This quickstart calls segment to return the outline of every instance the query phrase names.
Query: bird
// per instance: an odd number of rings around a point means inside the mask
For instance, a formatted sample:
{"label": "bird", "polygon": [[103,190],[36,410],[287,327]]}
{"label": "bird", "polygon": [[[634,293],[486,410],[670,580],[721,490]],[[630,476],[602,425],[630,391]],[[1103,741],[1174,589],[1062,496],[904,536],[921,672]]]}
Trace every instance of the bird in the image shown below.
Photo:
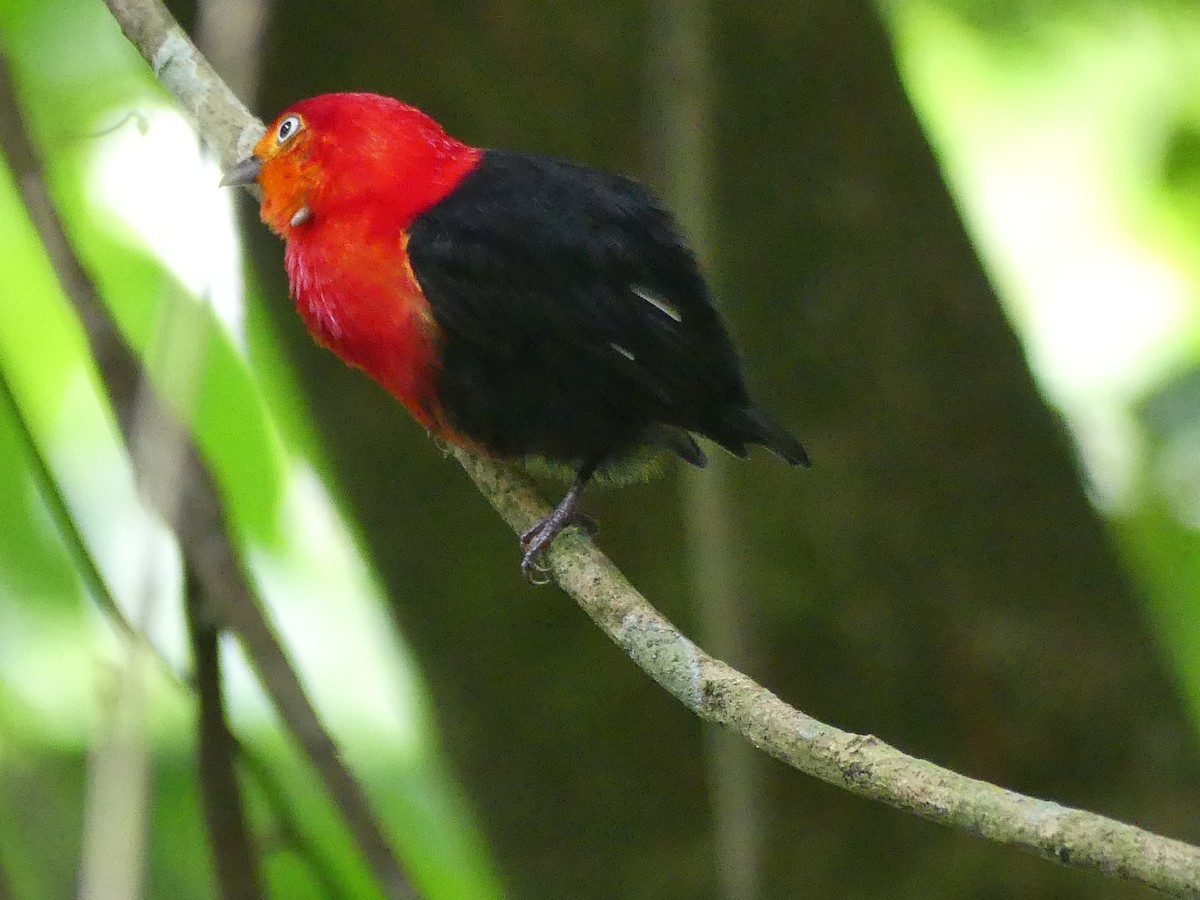
{"label": "bird", "polygon": [[298,101],[279,113],[248,155],[224,174],[222,186],[259,184],[262,221],[285,241],[285,266],[295,307],[316,341],[367,374],[398,399],[434,438],[499,460],[549,465],[570,475],[569,488],[549,514],[521,536],[521,572],[534,583],[547,581],[543,556],[559,533],[575,524],[594,534],[595,524],[577,508],[586,487],[595,479],[628,480],[648,459],[672,454],[699,468],[708,462],[696,434],[744,459],[748,445],[761,445],[791,465],[810,466],[809,455],[799,441],[751,401],[738,355],[695,257],[673,216],[650,190],[635,180],[552,155],[471,146],[450,136],[431,116],[399,100],[372,93],[330,93]]}

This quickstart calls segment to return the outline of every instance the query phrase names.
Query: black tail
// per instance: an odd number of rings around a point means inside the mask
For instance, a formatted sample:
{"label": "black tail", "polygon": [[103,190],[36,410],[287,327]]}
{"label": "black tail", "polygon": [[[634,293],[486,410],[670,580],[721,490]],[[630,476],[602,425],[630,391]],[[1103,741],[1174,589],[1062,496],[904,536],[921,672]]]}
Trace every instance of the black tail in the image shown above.
{"label": "black tail", "polygon": [[651,428],[645,436],[648,442],[658,444],[668,449],[686,462],[698,468],[704,468],[707,464],[707,457],[690,433],[681,428],[662,425],[658,425]]}
{"label": "black tail", "polygon": [[[745,443],[756,443],[762,445],[790,464],[808,467],[812,464],[807,452],[800,442],[761,410],[751,407],[732,409],[725,416],[724,424],[727,432],[713,438],[738,456],[746,456]],[[733,440],[726,440],[727,436]]]}

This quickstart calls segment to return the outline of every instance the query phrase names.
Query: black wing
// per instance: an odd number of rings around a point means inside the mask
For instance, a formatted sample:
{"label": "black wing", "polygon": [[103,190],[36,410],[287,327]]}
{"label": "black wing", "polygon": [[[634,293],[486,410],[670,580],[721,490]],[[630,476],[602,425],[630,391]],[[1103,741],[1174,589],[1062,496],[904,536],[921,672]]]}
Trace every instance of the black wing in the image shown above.
{"label": "black wing", "polygon": [[574,463],[614,455],[674,429],[703,433],[740,454],[771,423],[751,408],[738,360],[694,259],[670,217],[652,195],[635,181],[550,156],[490,150],[449,196],[417,218],[410,228],[408,250],[413,269],[444,337],[436,389],[451,426],[496,454],[511,456],[535,454]]}

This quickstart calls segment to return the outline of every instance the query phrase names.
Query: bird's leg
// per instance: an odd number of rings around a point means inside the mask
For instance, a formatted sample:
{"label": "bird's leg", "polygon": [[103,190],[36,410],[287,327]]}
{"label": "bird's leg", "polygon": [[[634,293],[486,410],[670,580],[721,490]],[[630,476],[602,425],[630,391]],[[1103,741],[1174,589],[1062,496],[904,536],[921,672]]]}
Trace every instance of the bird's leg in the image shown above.
{"label": "bird's leg", "polygon": [[538,564],[541,556],[547,551],[558,534],[572,525],[581,527],[592,537],[598,529],[591,518],[576,511],[580,499],[598,463],[589,463],[581,467],[565,495],[548,516],[521,535],[520,542],[523,549],[521,568],[526,578],[534,584],[545,584],[549,579],[543,576],[546,570]]}

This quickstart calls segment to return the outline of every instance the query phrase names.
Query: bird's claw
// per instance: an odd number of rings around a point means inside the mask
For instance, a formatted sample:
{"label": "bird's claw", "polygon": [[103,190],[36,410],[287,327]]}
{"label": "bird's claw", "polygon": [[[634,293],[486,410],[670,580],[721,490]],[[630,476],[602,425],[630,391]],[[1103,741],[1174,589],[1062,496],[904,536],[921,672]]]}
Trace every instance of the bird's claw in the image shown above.
{"label": "bird's claw", "polygon": [[558,523],[552,521],[551,517],[542,520],[526,531],[520,537],[520,544],[522,548],[527,550],[537,543],[544,533],[549,533],[544,542],[547,546],[561,532],[572,526],[579,527],[589,537],[593,538],[599,533],[599,527],[593,518],[582,513],[572,513],[568,518]]}
{"label": "bird's claw", "polygon": [[521,564],[522,573],[531,584],[538,586],[550,583],[549,567],[542,558],[561,529],[549,520],[544,520],[521,535],[520,542],[523,552]]}
{"label": "bird's claw", "polygon": [[531,584],[539,586],[549,583],[550,579],[550,567],[541,559],[556,535],[552,533],[547,536],[539,524],[521,536],[521,544],[523,551],[521,566],[522,573]]}
{"label": "bird's claw", "polygon": [[549,567],[536,558],[531,561],[527,559],[523,559],[522,564],[522,572],[529,583],[534,586],[543,586],[551,582],[551,577]]}
{"label": "bird's claw", "polygon": [[523,550],[521,565],[522,573],[529,582],[537,587],[550,583],[550,566],[542,559],[558,535],[567,528],[573,526],[579,527],[590,537],[594,537],[598,532],[598,526],[592,518],[580,513],[574,513],[561,521],[555,521],[552,516],[539,522],[520,536],[520,544]]}

